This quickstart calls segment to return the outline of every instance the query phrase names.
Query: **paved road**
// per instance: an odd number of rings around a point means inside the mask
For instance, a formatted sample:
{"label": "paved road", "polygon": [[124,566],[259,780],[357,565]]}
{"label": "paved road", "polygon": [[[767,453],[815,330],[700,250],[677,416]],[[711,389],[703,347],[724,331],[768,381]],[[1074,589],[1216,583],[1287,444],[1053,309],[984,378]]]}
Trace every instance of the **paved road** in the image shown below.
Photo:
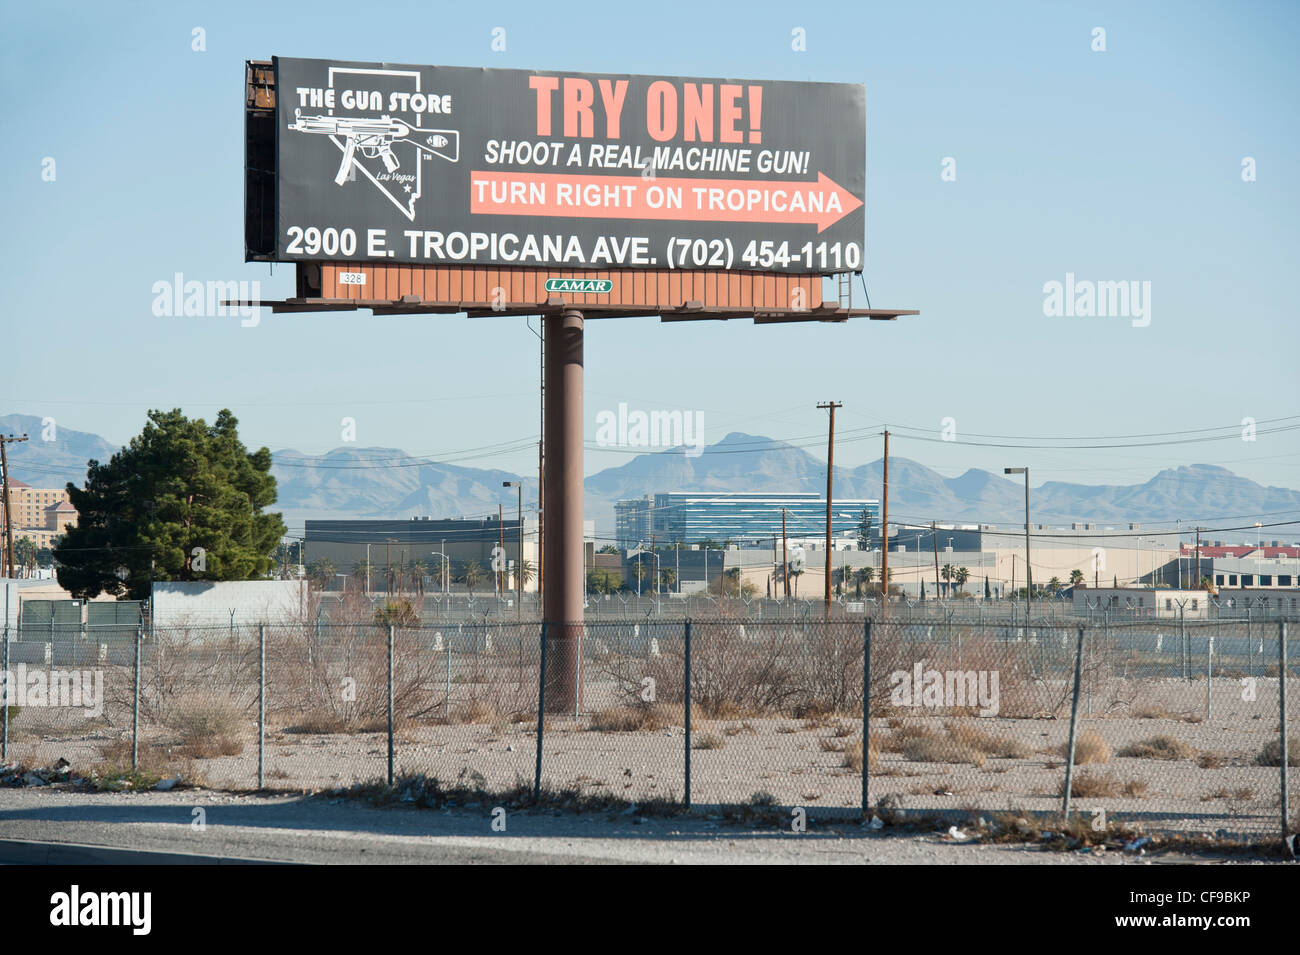
{"label": "paved road", "polygon": [[[195,862],[244,859],[304,863],[588,864],[605,863],[697,864],[1061,864],[1104,865],[1178,861],[1165,856],[1142,860],[1112,852],[1101,856],[1051,853],[1020,846],[963,845],[944,842],[937,834],[901,835],[868,832],[856,825],[795,835],[786,829],[744,827],[706,818],[663,819],[516,811],[506,815],[506,833],[492,831],[490,814],[480,810],[375,809],[353,801],[316,797],[239,795],[202,791],[131,793],[86,793],[30,788],[0,790],[0,840],[22,840],[82,847],[109,847],[206,857]],[[30,848],[21,853],[0,843],[0,861],[32,861]],[[78,847],[75,861],[92,861],[94,852]]]}

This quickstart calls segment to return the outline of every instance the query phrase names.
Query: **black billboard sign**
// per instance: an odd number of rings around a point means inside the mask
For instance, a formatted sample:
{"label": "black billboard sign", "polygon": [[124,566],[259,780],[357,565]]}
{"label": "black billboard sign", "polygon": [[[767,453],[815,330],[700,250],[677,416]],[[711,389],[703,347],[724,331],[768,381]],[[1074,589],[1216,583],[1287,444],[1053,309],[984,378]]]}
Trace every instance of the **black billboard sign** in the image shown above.
{"label": "black billboard sign", "polygon": [[692,268],[826,273],[861,269],[865,178],[865,90],[859,85],[409,66],[279,58],[274,61],[276,93],[276,259],[602,269]]}

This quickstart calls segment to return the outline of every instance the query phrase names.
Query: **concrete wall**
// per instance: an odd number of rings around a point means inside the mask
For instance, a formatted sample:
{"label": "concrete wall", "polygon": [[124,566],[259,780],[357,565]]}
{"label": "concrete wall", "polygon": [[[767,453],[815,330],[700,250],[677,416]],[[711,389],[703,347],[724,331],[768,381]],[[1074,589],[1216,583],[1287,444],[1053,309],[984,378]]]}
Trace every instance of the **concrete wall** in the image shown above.
{"label": "concrete wall", "polygon": [[264,623],[279,623],[302,618],[306,614],[308,589],[306,581],[297,580],[283,581],[264,580],[260,581],[194,582],[154,582],[153,608],[156,627],[205,626],[230,626],[234,610],[234,624],[246,626]]}

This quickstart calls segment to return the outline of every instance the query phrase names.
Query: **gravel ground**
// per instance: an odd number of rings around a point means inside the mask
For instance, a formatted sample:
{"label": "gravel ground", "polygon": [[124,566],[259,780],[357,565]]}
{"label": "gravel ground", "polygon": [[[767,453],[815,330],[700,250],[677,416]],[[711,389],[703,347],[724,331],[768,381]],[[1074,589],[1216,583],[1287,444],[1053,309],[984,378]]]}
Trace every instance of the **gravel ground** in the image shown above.
{"label": "gravel ground", "polygon": [[[1223,860],[1167,854],[1143,857],[1112,852],[1103,855],[1047,852],[1034,847],[951,843],[937,833],[908,834],[872,833],[857,825],[796,834],[773,826],[749,827],[708,818],[653,818],[518,811],[506,816],[506,833],[492,832],[490,814],[468,810],[376,809],[353,801],[318,797],[245,795],[201,790],[137,793],[87,793],[33,788],[0,790],[0,840],[26,840],[305,863],[502,863],[797,864],[1142,865]],[[202,831],[193,826],[199,808],[206,824]]]}
{"label": "gravel ground", "polygon": [[[1206,685],[1167,679],[1112,682],[1096,689],[1092,716],[1081,705],[1080,734],[1099,734],[1112,752],[1105,761],[1080,767],[1087,777],[1103,777],[1113,791],[1083,793],[1080,808],[1105,810],[1110,818],[1155,827],[1214,833],[1266,833],[1274,827],[1279,807],[1279,770],[1254,763],[1262,746],[1277,735],[1277,679],[1259,678],[1255,695],[1245,701],[1239,680],[1215,680],[1213,719],[1204,719]],[[849,718],[810,725],[793,718],[699,719],[693,726],[696,744],[713,744],[692,753],[692,796],[696,803],[746,803],[758,790],[770,793],[779,804],[851,808],[859,805],[861,780],[839,750],[861,739],[860,720]],[[911,810],[1050,811],[1057,807],[1065,773],[1059,751],[1068,733],[1068,718],[946,717],[916,713],[903,720],[909,727],[961,725],[1020,745],[1019,758],[990,757],[978,766],[966,761],[936,762],[883,751],[871,775],[871,803],[892,794]],[[636,799],[682,797],[684,726],[671,726],[652,732],[600,732],[589,729],[589,720],[556,720],[544,740],[543,781],[547,786]],[[396,773],[423,773],[449,781],[466,774],[495,790],[533,779],[536,754],[535,724],[497,720],[453,725],[407,725],[397,732]],[[297,733],[273,723],[266,737],[266,784],[287,789],[329,789],[384,777],[388,761],[385,733]],[[80,773],[99,763],[104,747],[129,740],[129,725],[88,727],[81,721],[49,722],[54,712],[31,709],[20,714],[10,738],[10,758],[39,768],[64,757]],[[209,787],[256,789],[257,749],[253,733],[245,727],[239,754],[199,759],[174,771]],[[1179,759],[1120,757],[1127,745],[1155,736],[1168,736],[1186,748]],[[1064,700],[1065,685],[1046,684],[1018,702],[1031,712],[1045,700]],[[164,727],[145,724],[144,740],[165,748],[175,739]],[[874,719],[871,733],[886,742],[895,734],[885,719]]]}

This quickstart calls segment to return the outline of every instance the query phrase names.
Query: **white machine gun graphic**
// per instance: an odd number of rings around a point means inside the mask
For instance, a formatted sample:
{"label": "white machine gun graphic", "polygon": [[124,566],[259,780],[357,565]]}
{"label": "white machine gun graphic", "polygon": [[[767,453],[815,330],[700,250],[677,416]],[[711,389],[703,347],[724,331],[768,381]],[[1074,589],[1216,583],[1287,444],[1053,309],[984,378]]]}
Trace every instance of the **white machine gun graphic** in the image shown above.
{"label": "white machine gun graphic", "polygon": [[295,109],[295,121],[287,128],[300,132],[344,138],[343,158],[334,180],[340,187],[346,180],[358,149],[366,159],[381,158],[388,173],[394,172],[401,166],[392,148],[395,143],[405,142],[432,156],[437,156],[451,162],[458,162],[459,136],[457,131],[414,127],[404,121],[385,114],[378,118],[315,116],[303,116],[300,109]]}

